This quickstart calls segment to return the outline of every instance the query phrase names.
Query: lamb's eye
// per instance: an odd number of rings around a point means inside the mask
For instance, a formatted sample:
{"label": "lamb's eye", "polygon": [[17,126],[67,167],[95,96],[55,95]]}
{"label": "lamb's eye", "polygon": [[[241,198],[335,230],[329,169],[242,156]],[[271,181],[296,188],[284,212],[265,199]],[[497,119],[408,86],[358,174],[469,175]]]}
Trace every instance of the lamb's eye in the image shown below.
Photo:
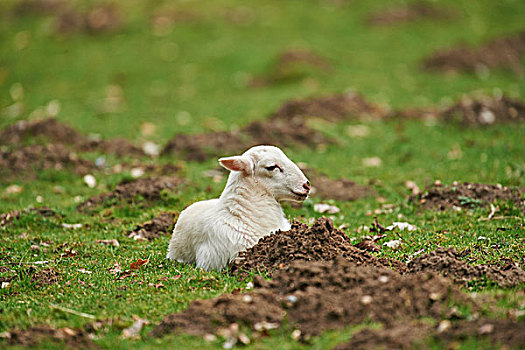
{"label": "lamb's eye", "polygon": [[282,169],[278,166],[276,165],[272,165],[274,166],[269,166],[264,168],[269,171],[274,171],[275,169],[279,169],[282,173]]}

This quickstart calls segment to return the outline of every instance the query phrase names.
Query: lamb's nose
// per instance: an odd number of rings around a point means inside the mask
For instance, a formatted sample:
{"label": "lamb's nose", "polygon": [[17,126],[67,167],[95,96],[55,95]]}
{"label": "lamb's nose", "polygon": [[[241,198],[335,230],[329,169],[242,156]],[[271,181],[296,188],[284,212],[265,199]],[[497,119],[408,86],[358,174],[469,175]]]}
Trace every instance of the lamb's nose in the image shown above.
{"label": "lamb's nose", "polygon": [[309,192],[311,188],[310,186],[310,182],[308,180],[304,185],[303,183],[303,188],[307,191]]}

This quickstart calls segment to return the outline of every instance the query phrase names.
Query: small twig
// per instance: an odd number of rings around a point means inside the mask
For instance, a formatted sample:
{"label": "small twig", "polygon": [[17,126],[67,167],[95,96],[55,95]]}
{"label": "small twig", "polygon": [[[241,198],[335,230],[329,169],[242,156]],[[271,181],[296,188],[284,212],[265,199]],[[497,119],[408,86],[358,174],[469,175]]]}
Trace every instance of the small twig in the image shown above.
{"label": "small twig", "polygon": [[513,219],[524,221],[525,221],[525,218],[523,218],[516,216],[496,216],[489,218],[490,217],[485,218],[481,218],[477,220],[480,221],[485,221],[496,220]]}
{"label": "small twig", "polygon": [[487,218],[490,219],[493,217],[496,211],[496,207],[491,203],[490,205],[491,211]]}
{"label": "small twig", "polygon": [[54,304],[51,303],[49,304],[51,308],[60,310],[61,311],[72,314],[82,317],[91,319],[95,319],[97,318],[93,315],[77,311],[64,307]]}

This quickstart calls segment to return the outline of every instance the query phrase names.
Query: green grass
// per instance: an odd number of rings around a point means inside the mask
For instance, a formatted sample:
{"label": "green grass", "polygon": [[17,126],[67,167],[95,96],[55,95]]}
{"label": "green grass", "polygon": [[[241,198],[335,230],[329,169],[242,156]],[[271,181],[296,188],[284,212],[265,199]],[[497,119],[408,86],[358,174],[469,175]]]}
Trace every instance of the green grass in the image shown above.
{"label": "green grass", "polygon": [[[237,0],[189,1],[179,5],[200,15],[196,22],[176,23],[169,35],[157,36],[151,32],[150,18],[161,1],[120,1],[125,24],[117,34],[55,36],[51,18],[37,15],[11,16],[9,10],[17,1],[7,0],[0,5],[0,128],[34,115],[52,100],[59,100],[61,108],[57,118],[86,134],[97,133],[106,138],[123,136],[139,144],[148,138],[162,145],[178,132],[191,133],[233,129],[269,115],[286,99],[356,90],[372,101],[394,108],[449,104],[466,92],[481,91],[490,94],[501,91],[516,98],[525,95],[524,79],[511,71],[497,70],[482,78],[472,74],[441,75],[422,71],[419,61],[434,50],[461,42],[476,44],[496,36],[523,29],[524,1],[438,1],[453,6],[463,15],[460,20],[447,22],[422,21],[385,28],[370,28],[364,23],[367,14],[400,1],[352,1],[341,7],[320,0],[270,0],[248,3]],[[148,319],[154,325],[167,314],[185,309],[192,300],[211,297],[245,287],[247,282],[220,272],[206,272],[164,260],[168,235],[151,242],[138,242],[126,237],[126,231],[166,210],[178,211],[195,201],[217,196],[225,183],[214,183],[202,173],[217,166],[215,159],[198,165],[167,157],[151,161],[155,163],[179,162],[190,185],[156,203],[124,205],[99,213],[81,214],[76,211],[76,202],[108,190],[129,174],[94,173],[100,185],[90,190],[78,176],[68,172],[43,171],[35,181],[0,181],[0,213],[47,204],[63,217],[47,218],[30,213],[0,229],[0,265],[9,267],[0,277],[17,275],[11,286],[0,290],[0,332],[42,324],[81,328],[88,320],[52,307],[57,305],[116,322],[95,341],[105,348],[217,348],[221,345],[186,336],[171,336],[158,340],[146,336],[152,326],[147,326],[140,341],[120,340],[121,329],[131,324],[133,315]],[[416,232],[402,233],[405,243],[399,251],[386,248],[378,255],[403,259],[423,248],[428,252],[439,246],[452,246],[460,250],[470,249],[471,263],[499,263],[506,257],[523,264],[525,233],[522,214],[514,207],[501,203],[501,214],[522,218],[480,222],[490,211],[480,208],[458,212],[419,211],[410,201],[403,181],[413,180],[421,187],[439,180],[446,184],[463,181],[525,186],[525,128],[523,124],[474,129],[442,124],[430,126],[418,121],[366,121],[370,137],[350,138],[347,133],[348,123],[316,125],[325,133],[336,138],[339,144],[316,150],[293,148],[286,151],[290,158],[335,177],[348,177],[362,184],[373,183],[377,192],[394,210],[377,215],[380,222],[407,221],[419,227]],[[246,78],[266,73],[284,49],[309,48],[331,61],[333,72],[309,71],[307,80],[255,89],[245,86]],[[335,202],[342,211],[332,218],[337,225],[346,224],[349,237],[361,237],[356,228],[373,223],[374,218],[366,213],[382,207],[376,198],[366,198],[353,202]],[[329,348],[349,338],[354,329],[326,334],[307,345],[294,342],[286,332],[279,332],[246,348]],[[63,276],[59,284],[38,288],[30,280],[32,262],[45,260]],[[473,291],[519,301],[501,305],[502,309],[523,308],[523,295],[514,290],[499,290],[482,283],[470,287]],[[109,85],[117,85],[122,89],[123,101],[120,111],[107,113],[99,108]],[[116,261],[125,268],[138,259],[151,259],[135,275],[119,282],[108,270]],[[23,114],[11,115],[1,112],[14,103],[9,92],[16,83],[24,86]],[[286,215],[304,220],[320,216],[308,205],[298,210],[286,205]],[[228,13],[240,7],[252,14],[248,26],[229,22]],[[156,134],[144,137],[139,130],[143,122],[155,123]],[[363,166],[362,158],[380,157],[383,165],[373,168]],[[23,193],[8,195],[3,190],[13,183],[23,186]],[[103,246],[95,240],[116,238],[120,247]],[[80,230],[64,229],[62,222],[85,224]],[[59,257],[66,247],[78,253],[69,259]],[[158,283],[162,277],[168,277],[160,290],[147,284]],[[478,348],[476,341],[465,341],[463,348]],[[110,166],[120,162],[119,158],[106,157]],[[27,46],[20,50],[20,38],[28,37]],[[36,196],[43,196],[43,203],[36,203]],[[29,249],[33,245],[40,245],[39,251]],[[180,274],[178,281],[168,278]],[[393,232],[386,239],[395,239]]]}

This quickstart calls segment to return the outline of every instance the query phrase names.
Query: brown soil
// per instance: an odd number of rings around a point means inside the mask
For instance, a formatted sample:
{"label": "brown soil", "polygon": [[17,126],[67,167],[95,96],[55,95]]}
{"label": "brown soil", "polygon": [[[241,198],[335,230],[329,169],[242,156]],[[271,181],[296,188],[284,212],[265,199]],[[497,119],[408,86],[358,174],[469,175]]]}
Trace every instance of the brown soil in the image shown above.
{"label": "brown soil", "polygon": [[451,327],[439,333],[436,327],[432,327],[428,324],[418,321],[404,323],[376,330],[367,328],[360,331],[353,335],[351,339],[346,343],[338,345],[334,350],[357,349],[374,349],[378,348],[393,349],[409,349],[422,348],[426,341],[432,338],[437,341],[443,344],[450,344],[455,341],[459,341],[468,338],[475,338],[481,336],[486,339],[494,346],[503,345],[507,348],[509,347],[518,349],[525,346],[525,332],[521,331],[525,328],[525,322],[518,322],[510,320],[489,320],[467,321],[461,320],[450,324]]}
{"label": "brown soil", "polygon": [[240,154],[252,146],[264,144],[269,144],[282,147],[299,146],[306,146],[310,147],[331,142],[321,132],[314,130],[307,125],[306,120],[301,118],[286,120],[273,119],[262,121],[256,121],[250,124],[239,132],[218,132],[193,135],[178,135],[167,144],[161,154],[172,154],[184,156],[187,160],[198,161],[203,161],[211,157],[233,154]]}
{"label": "brown soil", "polygon": [[41,119],[43,120],[27,121],[23,120],[5,128],[0,132],[0,145],[5,145],[10,146],[23,144],[31,140],[40,143],[47,143],[70,146],[76,150],[84,152],[91,151],[97,151],[103,153],[110,153],[119,156],[143,156],[144,154],[141,149],[131,144],[128,140],[122,139],[98,140],[91,140],[77,131],[73,128],[60,122],[54,118]]}
{"label": "brown soil", "polygon": [[249,86],[256,87],[260,87],[279,84],[296,81],[306,78],[311,70],[331,71],[331,65],[328,60],[321,56],[308,50],[288,50],[281,53],[271,69],[264,75],[258,76],[252,79]]}
{"label": "brown soil", "polygon": [[18,179],[23,178],[34,179],[40,171],[49,169],[60,170],[70,170],[77,174],[86,174],[96,166],[91,162],[78,157],[75,153],[70,151],[62,145],[58,144],[51,144],[45,145],[23,146],[10,151],[0,152],[0,178],[8,180],[16,178]]}
{"label": "brown soil", "polygon": [[64,8],[67,2],[63,0],[24,0],[19,3],[14,7],[14,11],[15,15],[37,14],[38,15],[50,15],[55,14]]}
{"label": "brown soil", "polygon": [[61,279],[60,273],[56,270],[52,268],[47,268],[32,274],[31,281],[33,283],[37,286],[40,287],[51,285],[58,283]]}
{"label": "brown soil", "polygon": [[521,62],[525,54],[525,31],[518,34],[496,38],[489,41],[476,48],[465,45],[459,45],[450,49],[443,49],[436,52],[423,61],[424,68],[433,71],[456,72],[479,72],[487,69],[504,68],[510,69],[519,74],[523,72]]}
{"label": "brown soil", "polygon": [[452,278],[455,282],[463,283],[478,280],[483,280],[486,278],[496,283],[502,287],[513,287],[525,284],[525,271],[513,263],[508,263],[502,268],[495,266],[483,265],[473,266],[461,259],[461,255],[452,248],[445,249],[439,247],[436,251],[423,255],[412,260],[407,265],[409,273],[426,272],[430,271],[443,274],[444,276]]}
{"label": "brown soil", "polygon": [[128,236],[137,239],[146,239],[150,241],[162,235],[170,234],[173,229],[177,215],[176,213],[166,212],[156,217],[151,220],[144,223],[138,226],[132,230],[128,232]]}
{"label": "brown soil", "polygon": [[466,183],[454,183],[450,186],[446,186],[441,184],[436,184],[429,186],[421,193],[416,196],[412,197],[413,201],[419,204],[426,209],[437,209],[442,210],[449,209],[453,207],[460,207],[469,208],[475,206],[479,206],[488,207],[490,203],[497,201],[510,201],[520,208],[525,212],[525,201],[523,197],[525,190],[524,188],[510,188],[499,185],[492,185],[472,183],[464,182]]}
{"label": "brown soil", "polygon": [[466,126],[479,125],[489,125],[497,123],[518,122],[525,122],[525,105],[523,102],[506,97],[496,98],[488,97],[470,98],[465,96],[459,102],[442,113],[443,120],[449,122],[458,122]]}
{"label": "brown soil", "polygon": [[349,341],[335,347],[334,350],[350,350],[387,349],[394,349],[398,350],[403,349],[419,349],[418,343],[422,343],[423,340],[429,336],[431,329],[429,325],[419,321],[410,321],[389,327],[378,329],[372,329],[366,328],[355,333]]}
{"label": "brown soil", "polygon": [[157,201],[161,199],[161,195],[164,190],[172,191],[177,189],[184,181],[183,179],[176,177],[160,177],[156,178],[146,178],[134,180],[130,182],[123,182],[117,185],[115,189],[111,192],[95,196],[78,205],[77,209],[80,211],[86,211],[104,203],[104,202],[113,200],[131,202],[139,196],[148,201]]}
{"label": "brown soil", "polygon": [[26,347],[31,347],[36,346],[44,342],[49,342],[62,343],[68,348],[82,349],[89,348],[95,348],[96,346],[89,337],[88,333],[81,329],[61,328],[57,329],[51,326],[45,325],[40,326],[36,326],[23,330],[14,330],[8,333],[8,344]]}
{"label": "brown soil", "polygon": [[114,32],[122,27],[122,20],[119,14],[118,10],[114,4],[110,5],[103,5],[94,7],[85,12],[81,12],[72,8],[67,9],[59,14],[56,19],[56,29],[58,33],[67,34],[74,32],[86,32],[92,34],[96,34],[108,32]]}
{"label": "brown soil", "polygon": [[279,324],[286,318],[288,323],[293,327],[300,330],[302,338],[320,334],[328,329],[339,329],[368,320],[394,325],[398,320],[426,317],[442,317],[450,301],[466,300],[448,280],[432,274],[403,276],[389,269],[366,266],[357,266],[354,262],[339,258],[332,261],[320,262],[295,261],[289,266],[276,272],[272,281],[267,281],[258,276],[254,280],[255,289],[252,293],[224,296],[210,300],[193,302],[184,312],[167,316],[151,333],[157,337],[172,332],[188,332],[195,335],[214,333],[221,327],[227,327],[234,322],[254,329],[264,321]]}
{"label": "brown soil", "polygon": [[29,212],[37,214],[41,216],[48,217],[54,216],[55,217],[61,217],[57,213],[50,208],[45,206],[41,207],[33,208],[21,211],[17,210],[1,214],[0,215],[0,228],[16,220],[19,220],[21,216]]}
{"label": "brown soil", "polygon": [[296,260],[305,261],[329,261],[341,256],[355,264],[382,267],[393,267],[400,271],[405,269],[404,263],[383,258],[377,258],[353,246],[345,233],[336,229],[330,219],[323,217],[319,218],[310,228],[305,224],[294,222],[290,231],[280,232],[262,239],[253,247],[245,252],[241,252],[238,258],[233,261],[229,271],[243,274],[251,270],[262,270],[271,274],[274,269],[286,267]]}
{"label": "brown soil", "polygon": [[382,107],[367,101],[364,97],[359,94],[350,92],[350,93],[314,98],[292,100],[285,103],[272,115],[271,119],[293,119],[297,117],[315,117],[334,122],[342,120],[353,120],[363,118],[381,118],[387,116],[388,111]]}
{"label": "brown soil", "polygon": [[370,25],[382,26],[386,26],[422,20],[449,20],[459,17],[457,12],[447,8],[442,8],[425,1],[417,1],[419,2],[414,2],[386,10],[377,12],[370,15],[367,21]]}
{"label": "brown soil", "polygon": [[360,198],[368,196],[375,195],[375,192],[373,188],[362,186],[351,180],[343,178],[336,180],[330,178],[325,175],[317,173],[316,171],[309,169],[302,169],[312,184],[312,190],[310,196],[313,197],[319,197],[325,199],[332,199],[342,201],[353,201]]}

